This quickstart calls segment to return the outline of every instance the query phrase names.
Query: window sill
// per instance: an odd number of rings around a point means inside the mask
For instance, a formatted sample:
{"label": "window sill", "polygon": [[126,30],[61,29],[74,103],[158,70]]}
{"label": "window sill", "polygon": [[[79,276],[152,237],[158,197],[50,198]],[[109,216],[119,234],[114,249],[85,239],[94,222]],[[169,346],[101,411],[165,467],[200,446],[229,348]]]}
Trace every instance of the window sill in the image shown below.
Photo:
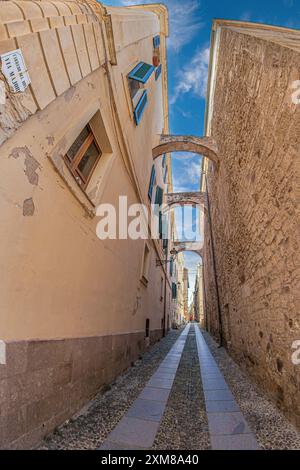
{"label": "window sill", "polygon": [[148,279],[144,276],[143,275],[140,279],[140,281],[146,288],[148,285]]}

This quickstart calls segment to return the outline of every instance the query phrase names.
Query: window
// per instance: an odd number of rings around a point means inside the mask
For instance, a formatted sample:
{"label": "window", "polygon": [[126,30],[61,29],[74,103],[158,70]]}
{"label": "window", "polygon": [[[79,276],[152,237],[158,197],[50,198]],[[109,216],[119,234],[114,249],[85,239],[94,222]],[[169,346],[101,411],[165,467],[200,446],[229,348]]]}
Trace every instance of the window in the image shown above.
{"label": "window", "polygon": [[160,301],[164,300],[163,299],[163,286],[164,282],[163,277],[161,277],[161,281],[160,292]]}
{"label": "window", "polygon": [[134,68],[127,76],[130,95],[134,111],[134,117],[136,125],[138,125],[141,119],[143,113],[148,102],[147,90],[144,89],[144,86],[150,77],[155,68],[153,65],[141,62],[134,67]]}
{"label": "window", "polygon": [[142,83],[145,84],[151,75],[154,70],[154,66],[143,62],[141,62],[128,74],[128,78]]}
{"label": "window", "polygon": [[156,174],[155,167],[153,164],[151,172],[149,187],[148,192],[148,197],[151,203],[152,199],[153,189],[155,182]]}
{"label": "window", "polygon": [[148,317],[146,320],[145,335],[146,339],[147,338],[149,337],[150,325],[150,320]]}
{"label": "window", "polygon": [[[153,64],[158,70],[160,63],[160,36],[158,35],[153,38]],[[155,77],[156,81],[157,79],[155,75]],[[154,74],[156,75],[156,73]]]}
{"label": "window", "polygon": [[[159,186],[157,186],[156,189],[155,201],[155,205],[156,205],[161,206],[163,202],[163,189]],[[163,226],[162,213],[160,209],[156,206],[154,210],[158,211],[159,221],[159,238],[162,239],[163,237]]]}
{"label": "window", "polygon": [[163,189],[159,186],[156,187],[155,204],[159,204],[157,205],[161,206],[163,202]]}
{"label": "window", "polygon": [[142,96],[137,105],[134,111],[134,116],[136,124],[137,125],[138,125],[141,119],[143,113],[145,109],[146,105],[148,101],[147,95],[147,91],[145,90],[142,95]]}
{"label": "window", "polygon": [[177,287],[176,283],[172,283],[172,298],[174,301],[177,297]]}
{"label": "window", "polygon": [[102,153],[96,141],[93,133],[89,125],[84,127],[84,128],[71,146],[67,152],[64,158],[67,165],[74,176],[78,184],[84,189],[85,189],[89,181],[93,171]]}
{"label": "window", "polygon": [[162,65],[160,64],[157,68],[156,66],[155,73],[155,80],[157,81],[161,74],[162,69]]}
{"label": "window", "polygon": [[171,258],[170,263],[170,276],[174,275],[173,274],[173,265],[174,261],[173,258]]}
{"label": "window", "polygon": [[158,48],[160,45],[160,36],[158,35],[154,37],[153,40],[153,45],[154,49]]}
{"label": "window", "polygon": [[143,284],[147,286],[148,282],[149,261],[150,257],[150,252],[149,248],[147,244],[145,244],[143,257],[142,276],[141,281],[142,279]]}

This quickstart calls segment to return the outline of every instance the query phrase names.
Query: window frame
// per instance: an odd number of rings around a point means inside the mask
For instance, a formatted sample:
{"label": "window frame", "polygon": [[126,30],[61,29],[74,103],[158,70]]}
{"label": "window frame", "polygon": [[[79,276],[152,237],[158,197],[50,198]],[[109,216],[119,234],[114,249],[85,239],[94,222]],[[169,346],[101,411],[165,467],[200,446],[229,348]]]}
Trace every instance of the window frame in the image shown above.
{"label": "window frame", "polygon": [[[148,102],[148,97],[147,90],[144,90],[141,97],[136,106],[134,110],[134,117],[136,125],[138,125],[140,122],[144,112],[147,106]],[[139,115],[138,113],[142,105],[143,105],[143,107],[141,112]]]}
{"label": "window frame", "polygon": [[148,198],[151,203],[152,201],[153,195],[153,191],[155,186],[156,180],[156,172],[155,165],[153,164],[151,169],[151,173],[150,178],[148,190]]}
{"label": "window frame", "polygon": [[150,259],[151,254],[150,249],[150,248],[147,243],[145,243],[143,252],[142,267],[141,277],[140,279],[143,284],[147,287],[149,280]]}
{"label": "window frame", "polygon": [[[99,146],[96,138],[93,132],[89,123],[87,123],[84,127],[88,128],[89,132],[88,136],[86,138],[78,150],[73,159],[69,157],[68,153],[71,147],[71,145],[67,151],[64,156],[64,160],[68,168],[74,177],[80,188],[85,190],[100,159],[102,155],[102,152]],[[87,177],[83,175],[79,168],[79,165],[83,158],[86,152],[93,142],[99,153]],[[73,145],[76,140],[84,128],[80,132],[75,139],[72,144]]]}

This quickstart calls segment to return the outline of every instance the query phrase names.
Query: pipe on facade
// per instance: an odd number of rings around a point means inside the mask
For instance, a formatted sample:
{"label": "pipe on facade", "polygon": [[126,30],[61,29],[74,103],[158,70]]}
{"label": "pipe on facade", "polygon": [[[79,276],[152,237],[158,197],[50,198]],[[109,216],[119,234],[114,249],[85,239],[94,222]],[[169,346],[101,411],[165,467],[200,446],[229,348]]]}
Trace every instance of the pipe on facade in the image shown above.
{"label": "pipe on facade", "polygon": [[211,246],[212,259],[214,276],[215,286],[216,290],[217,304],[218,315],[219,333],[219,347],[223,347],[223,329],[221,312],[220,301],[219,291],[218,284],[216,268],[215,252],[214,241],[212,226],[211,214],[209,197],[208,190],[207,177],[205,173],[206,189],[207,205],[208,213],[208,217],[210,230]]}

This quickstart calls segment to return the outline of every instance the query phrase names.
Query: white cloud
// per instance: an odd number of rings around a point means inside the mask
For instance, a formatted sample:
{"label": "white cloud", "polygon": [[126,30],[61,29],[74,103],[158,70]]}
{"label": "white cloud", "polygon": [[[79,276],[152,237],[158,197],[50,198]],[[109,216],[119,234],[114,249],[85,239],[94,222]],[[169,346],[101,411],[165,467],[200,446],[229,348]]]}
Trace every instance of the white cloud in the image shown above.
{"label": "white cloud", "polygon": [[[199,14],[200,4],[199,0],[185,0],[183,3],[182,0],[165,0],[163,3],[168,7],[169,15],[169,19],[170,35],[168,39],[168,44],[169,48],[177,52],[192,40],[203,26],[203,23]],[[122,0],[122,4],[127,6],[130,5],[137,5],[141,4],[154,3],[153,0]]]}
{"label": "white cloud", "polygon": [[181,162],[183,160],[188,160],[199,157],[199,155],[195,153],[191,152],[173,152],[172,155],[172,162],[173,160]]}
{"label": "white cloud", "polygon": [[202,159],[200,155],[192,153],[186,152],[180,152],[178,153],[172,154],[172,162],[174,159],[177,163],[173,165],[173,183],[174,191],[177,192],[191,191],[193,186],[197,185],[197,191],[200,186],[200,176],[202,163]]}
{"label": "white cloud", "polygon": [[251,16],[251,12],[247,11],[246,11],[241,15],[240,20],[243,21],[250,21],[252,14]]}
{"label": "white cloud", "polygon": [[178,78],[179,80],[175,88],[175,90],[170,100],[170,104],[174,104],[181,95],[191,92],[197,96],[201,98],[205,98],[206,94],[208,68],[210,48],[206,46],[196,52],[190,63],[183,68],[180,73],[178,71]]}

